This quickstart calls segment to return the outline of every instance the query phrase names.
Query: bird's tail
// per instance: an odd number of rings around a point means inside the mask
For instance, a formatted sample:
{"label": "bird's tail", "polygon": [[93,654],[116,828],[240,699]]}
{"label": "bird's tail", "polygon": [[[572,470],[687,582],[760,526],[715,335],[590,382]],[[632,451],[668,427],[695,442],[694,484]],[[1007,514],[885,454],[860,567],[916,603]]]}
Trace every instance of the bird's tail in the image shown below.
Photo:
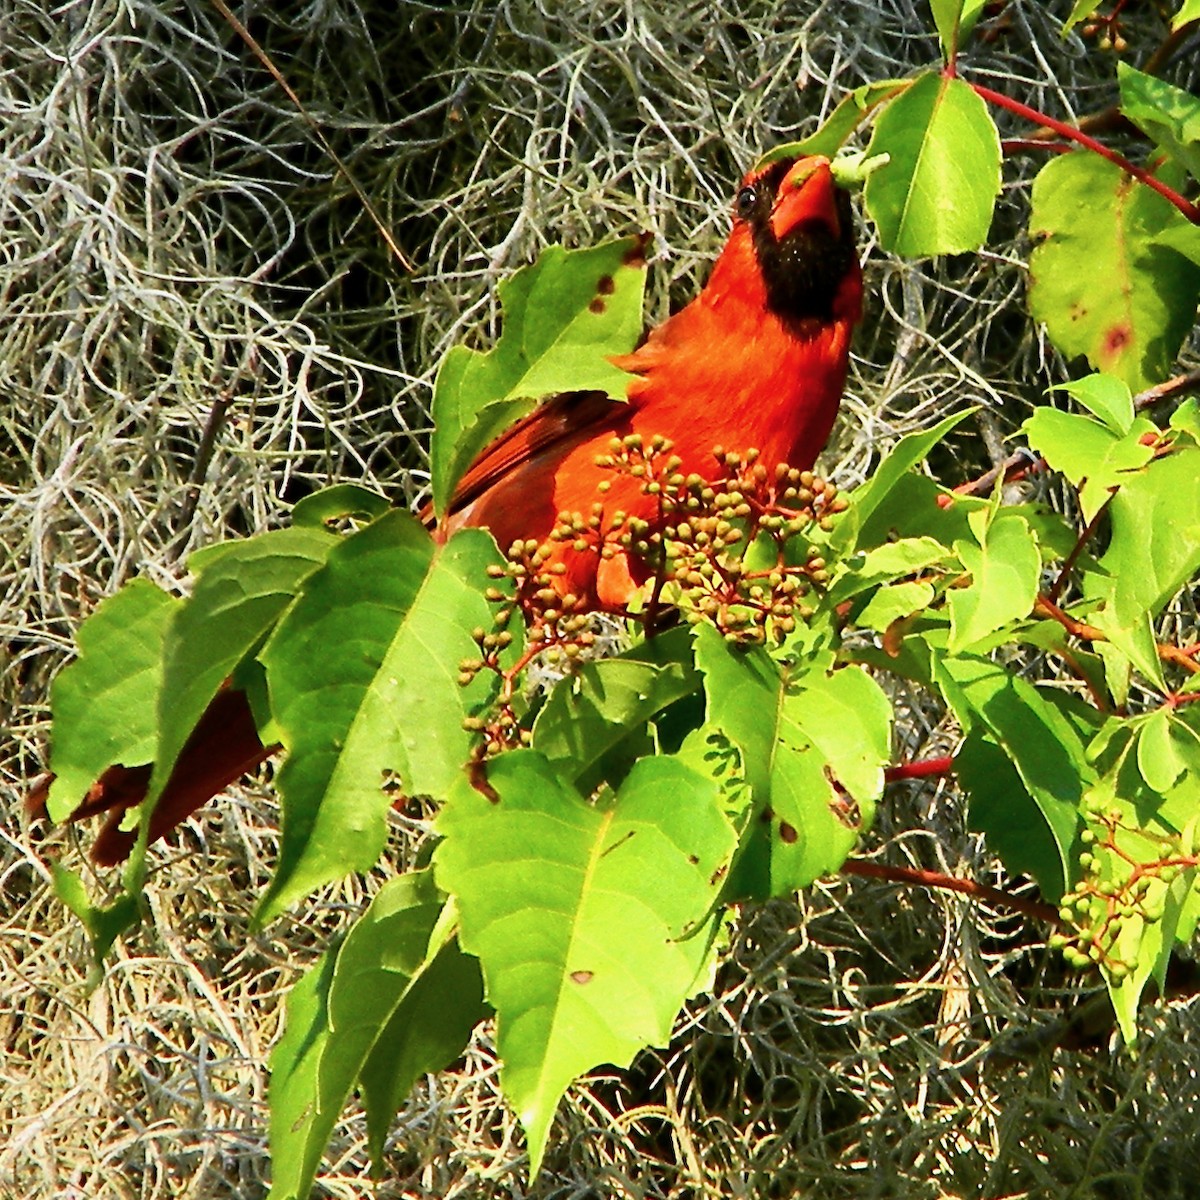
{"label": "bird's tail", "polygon": [[[213,698],[184,746],[152,814],[149,833],[150,841],[159,839],[235,781],[279,750],[279,745],[263,746],[245,693],[226,687]],[[94,784],[67,820],[74,821],[103,813],[109,814],[89,853],[100,866],[113,866],[127,857],[136,841],[136,830],[123,830],[120,825],[126,813],[146,798],[153,767],[148,765],[113,765]],[[26,807],[34,817],[45,816],[52,773],[41,776],[27,796]]]}

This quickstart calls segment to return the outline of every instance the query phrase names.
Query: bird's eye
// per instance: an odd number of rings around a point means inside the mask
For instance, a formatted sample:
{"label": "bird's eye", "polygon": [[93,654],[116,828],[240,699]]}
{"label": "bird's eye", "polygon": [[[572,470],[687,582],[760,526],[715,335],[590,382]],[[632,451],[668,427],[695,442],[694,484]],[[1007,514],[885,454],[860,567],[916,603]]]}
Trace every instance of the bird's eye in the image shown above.
{"label": "bird's eye", "polygon": [[735,200],[735,210],[739,216],[746,217],[751,213],[756,205],[758,198],[757,190],[751,186],[747,186],[740,189]]}

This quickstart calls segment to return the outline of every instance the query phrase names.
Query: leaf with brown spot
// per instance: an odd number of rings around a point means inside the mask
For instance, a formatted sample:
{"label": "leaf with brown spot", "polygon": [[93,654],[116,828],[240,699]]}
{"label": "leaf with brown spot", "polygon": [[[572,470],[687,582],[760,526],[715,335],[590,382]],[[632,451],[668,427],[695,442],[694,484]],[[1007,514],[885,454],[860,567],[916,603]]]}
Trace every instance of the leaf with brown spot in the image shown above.
{"label": "leaf with brown spot", "polygon": [[704,675],[709,727],[720,731],[741,750],[744,773],[756,803],[743,824],[741,845],[726,894],[728,899],[785,895],[840,867],[853,848],[860,830],[871,823],[890,750],[891,705],[871,676],[855,665],[833,670],[833,655],[822,652],[781,664],[763,649],[732,648],[711,626],[696,627],[696,663]]}
{"label": "leaf with brown spot", "polygon": [[1160,195],[1123,173],[1119,168],[1091,153],[1077,152],[1055,158],[1039,172],[1033,188],[1030,233],[1041,240],[1030,258],[1030,309],[1035,318],[1045,322],[1050,339],[1068,357],[1084,355],[1093,367],[1117,376],[1136,391],[1165,378],[1195,318],[1200,286],[1200,265],[1188,259],[1174,243],[1194,231],[1184,216]]}
{"label": "leaf with brown spot", "polygon": [[622,401],[630,376],[611,364],[610,357],[632,351],[642,330],[642,300],[645,277],[645,239],[636,236],[576,250],[550,245],[533,264],[522,268],[498,285],[504,323],[498,343],[487,353],[456,345],[448,352],[438,371],[433,398],[434,431],[431,450],[434,507],[444,514],[457,483],[473,459],[506,428],[531,411],[539,399],[559,392],[598,391]]}
{"label": "leaf with brown spot", "polygon": [[502,800],[492,805],[462,778],[436,820],[442,840],[433,857],[437,880],[455,897],[462,949],[481,960],[488,1001],[495,1008],[501,1086],[526,1131],[534,1176],[561,1093],[581,1073],[607,1061],[623,1067],[646,1045],[666,1045],[678,1008],[705,976],[712,942],[722,924],[717,891],[735,845],[735,832],[722,811],[719,785],[666,754],[639,760],[622,782],[610,805],[590,805],[542,754],[524,750],[498,756],[489,763],[489,781]]}

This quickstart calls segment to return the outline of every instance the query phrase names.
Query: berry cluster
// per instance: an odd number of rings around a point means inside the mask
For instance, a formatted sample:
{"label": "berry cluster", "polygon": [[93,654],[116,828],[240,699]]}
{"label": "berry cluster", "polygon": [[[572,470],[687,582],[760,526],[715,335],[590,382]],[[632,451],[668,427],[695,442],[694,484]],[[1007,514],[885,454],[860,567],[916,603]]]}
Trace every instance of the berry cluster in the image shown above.
{"label": "berry cluster", "polygon": [[1171,886],[1182,871],[1196,867],[1200,859],[1180,836],[1164,837],[1124,822],[1120,809],[1100,803],[1088,806],[1089,825],[1080,835],[1087,848],[1079,857],[1085,877],[1061,900],[1059,916],[1072,932],[1054,934],[1049,943],[1061,951],[1066,962],[1078,968],[1100,965],[1113,981],[1121,980],[1136,968],[1141,937],[1147,925],[1162,920]]}
{"label": "berry cluster", "polygon": [[[530,731],[521,722],[520,676],[537,657],[569,666],[595,641],[596,633],[584,599],[572,594],[561,594],[555,584],[567,570],[561,562],[551,562],[552,546],[525,539],[508,547],[505,565],[489,567],[488,576],[495,581],[485,592],[486,599],[497,606],[491,631],[476,627],[472,635],[480,655],[460,662],[459,684],[465,686],[485,669],[498,676],[499,689],[489,717],[467,717],[464,727],[481,735],[475,755],[479,759],[530,742]],[[515,638],[509,627],[518,611],[524,619],[524,643],[515,657],[509,653]],[[505,580],[508,586],[496,586]]]}
{"label": "berry cluster", "polygon": [[728,640],[753,644],[782,639],[814,611],[807,599],[829,579],[823,550],[808,538],[814,526],[828,531],[833,516],[848,507],[835,485],[812,474],[781,464],[772,471],[760,463],[754,449],[742,455],[717,449],[715,456],[724,473],[720,482],[710,484],[691,475],[670,499],[672,510],[662,530],[666,558],[680,592],[678,603],[689,622],[710,621]]}
{"label": "berry cluster", "polygon": [[[588,514],[562,512],[546,542],[518,541],[507,549],[505,565],[491,568],[487,599],[498,606],[492,629],[474,631],[480,655],[460,663],[460,682],[467,684],[483,669],[499,678],[499,695],[489,718],[468,718],[467,727],[481,735],[477,758],[529,742],[529,732],[522,723],[520,677],[535,657],[569,668],[596,642],[595,602],[566,591],[563,551],[610,560],[621,554],[630,562],[631,573],[649,582],[642,611],[628,613],[652,635],[668,605],[690,622],[711,622],[727,639],[752,645],[782,639],[814,611],[807,600],[828,578],[826,559],[810,538],[814,528],[830,529],[833,516],[848,506],[832,483],[784,464],[768,471],[755,449],[740,453],[715,448],[716,479],[684,473],[668,438],[631,435],[613,440],[596,465],[637,481],[650,504],[641,506],[644,516],[606,508],[612,480],[601,481],[598,499]],[[509,653],[515,638],[509,628],[517,612],[523,619],[526,640],[519,653]]]}

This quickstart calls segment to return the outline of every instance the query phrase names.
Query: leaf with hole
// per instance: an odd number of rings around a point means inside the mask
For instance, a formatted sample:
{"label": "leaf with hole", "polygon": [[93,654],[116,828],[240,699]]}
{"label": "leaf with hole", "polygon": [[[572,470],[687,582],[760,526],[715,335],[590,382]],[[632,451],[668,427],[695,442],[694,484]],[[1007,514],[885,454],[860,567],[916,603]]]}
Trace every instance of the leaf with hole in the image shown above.
{"label": "leaf with hole", "polygon": [[731,895],[763,898],[790,893],[839,868],[873,818],[890,749],[891,707],[878,685],[858,666],[833,669],[832,655],[820,652],[780,664],[763,650],[731,646],[709,625],[695,628],[696,662],[703,675],[708,707],[706,728],[725,734],[742,752],[744,776],[754,792],[756,812],[744,837]]}
{"label": "leaf with hole", "polygon": [[625,1067],[645,1045],[666,1045],[676,1013],[703,973],[721,916],[715,907],[723,874],[734,848],[735,833],[723,813],[718,785],[668,756],[639,760],[609,803],[590,805],[535,751],[516,751],[489,761],[485,789],[461,779],[436,820],[441,840],[433,858],[439,884],[457,899],[462,948],[481,959],[488,1002],[495,1008],[502,1088],[526,1131],[533,1175],[540,1164],[554,1111],[565,1088],[582,1073],[604,1062]]}
{"label": "leaf with hole", "polygon": [[340,484],[324,488],[301,499],[294,505],[291,513],[293,526],[324,529],[345,521],[369,522],[386,513],[392,506],[385,497],[369,489],[353,484]]}

